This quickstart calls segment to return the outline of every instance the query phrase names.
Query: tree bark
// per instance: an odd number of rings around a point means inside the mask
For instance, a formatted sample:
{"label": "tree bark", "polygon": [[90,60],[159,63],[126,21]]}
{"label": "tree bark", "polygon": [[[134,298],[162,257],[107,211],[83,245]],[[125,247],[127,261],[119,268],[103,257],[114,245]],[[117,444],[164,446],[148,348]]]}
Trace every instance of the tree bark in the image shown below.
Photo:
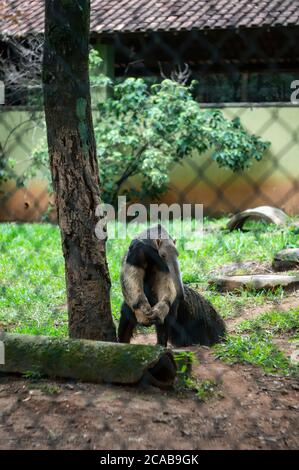
{"label": "tree bark", "polygon": [[60,227],[65,265],[69,320],[69,337],[112,341],[116,340],[115,328],[112,320],[110,300],[110,280],[105,251],[105,242],[97,239],[95,233],[96,220],[95,210],[100,201],[100,186],[92,119],[88,67],[90,7],[90,0],[45,0],[45,39],[43,65],[43,80],[45,112],[50,163],[57,210],[58,222]]}

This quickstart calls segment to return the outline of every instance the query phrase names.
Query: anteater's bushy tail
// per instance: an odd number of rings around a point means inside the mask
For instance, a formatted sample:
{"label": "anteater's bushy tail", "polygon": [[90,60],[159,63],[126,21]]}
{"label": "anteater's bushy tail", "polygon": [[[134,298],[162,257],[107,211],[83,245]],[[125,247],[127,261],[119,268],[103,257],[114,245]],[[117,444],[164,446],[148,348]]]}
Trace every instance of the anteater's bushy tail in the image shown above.
{"label": "anteater's bushy tail", "polygon": [[177,313],[177,317],[171,316],[168,317],[168,333],[170,342],[175,346],[188,346],[195,344],[210,346],[221,341],[224,337],[226,330],[224,322],[220,315],[216,311],[210,302],[205,299],[197,292],[185,285],[184,284],[185,300],[180,302]]}

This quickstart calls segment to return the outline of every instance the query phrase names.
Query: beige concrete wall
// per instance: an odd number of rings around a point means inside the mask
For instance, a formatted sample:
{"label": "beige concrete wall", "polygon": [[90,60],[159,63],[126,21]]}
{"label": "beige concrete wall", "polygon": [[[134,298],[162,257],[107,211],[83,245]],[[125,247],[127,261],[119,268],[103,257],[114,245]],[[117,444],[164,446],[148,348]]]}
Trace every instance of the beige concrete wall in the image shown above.
{"label": "beige concrete wall", "polygon": [[[299,107],[246,107],[224,108],[224,114],[230,118],[239,116],[243,125],[251,132],[261,136],[272,143],[261,162],[256,162],[247,170],[239,174],[235,174],[231,171],[226,169],[220,169],[215,162],[212,162],[209,154],[201,155],[195,155],[182,164],[175,167],[171,174],[171,188],[164,199],[169,203],[180,199],[192,203],[204,203],[205,213],[231,212],[233,208],[240,209],[263,204],[271,204],[282,208],[291,214],[299,214]],[[199,170],[203,166],[204,170]]]}
{"label": "beige concrete wall", "polygon": [[32,155],[32,151],[36,148],[42,137],[45,137],[45,128],[43,124],[43,113],[41,112],[27,111],[22,108],[15,107],[5,108],[0,106],[0,142],[3,147],[5,144],[5,151],[10,158],[15,159],[17,163],[15,170],[17,174],[21,174],[24,170],[24,168],[30,164],[30,158]]}
{"label": "beige concrete wall", "polygon": [[[19,108],[6,108],[0,107],[0,142],[2,147],[5,147],[5,154],[15,162],[14,173],[16,177],[2,184],[0,188],[0,220],[36,221],[41,220],[43,214],[47,209],[49,201],[49,196],[46,189],[46,183],[41,178],[31,181],[26,188],[21,188],[16,185],[16,180],[19,175],[22,175],[27,166],[31,165],[32,152],[39,144],[40,140],[45,138],[45,129],[43,123],[43,113],[35,113],[34,120],[32,113]],[[40,121],[40,125],[37,124],[35,120]]]}
{"label": "beige concrete wall", "polygon": [[[211,159],[209,155],[194,155],[175,167],[171,173],[171,182],[169,191],[163,198],[163,202],[203,203],[205,214],[217,214],[262,204],[271,204],[282,208],[291,214],[299,214],[299,107],[262,107],[230,107],[223,110],[226,116],[232,118],[239,115],[243,124],[249,131],[260,135],[271,142],[271,147],[261,162],[255,162],[252,167],[239,175],[233,174],[230,170],[220,169]],[[30,161],[32,150],[37,146],[44,134],[44,130],[33,125],[30,121],[30,113],[17,110],[6,110],[2,109],[0,120],[0,141],[3,146],[12,128],[19,126],[13,136],[9,139],[8,152],[9,156],[18,162],[15,168],[16,174],[21,174]],[[48,205],[48,197],[43,180],[35,180],[25,189],[16,187],[13,180],[0,187],[0,220],[39,220]]]}

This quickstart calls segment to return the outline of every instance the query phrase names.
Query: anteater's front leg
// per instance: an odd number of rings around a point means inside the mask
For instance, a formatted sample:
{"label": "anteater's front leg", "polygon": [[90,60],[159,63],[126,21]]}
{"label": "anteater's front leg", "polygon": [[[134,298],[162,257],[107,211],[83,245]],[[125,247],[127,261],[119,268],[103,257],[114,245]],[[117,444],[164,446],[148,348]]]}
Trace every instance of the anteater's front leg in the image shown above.
{"label": "anteater's front leg", "polygon": [[159,272],[159,270],[156,274],[155,279],[153,290],[156,297],[158,301],[154,306],[150,315],[150,318],[156,321],[157,323],[164,324],[165,319],[169,312],[177,297],[177,294],[174,283],[171,276],[169,272]]}
{"label": "anteater's front leg", "polygon": [[137,322],[143,325],[149,325],[152,323],[150,319],[151,307],[146,296],[144,292],[144,282],[145,270],[141,268],[128,263],[124,263],[121,273],[121,282],[122,290],[125,301],[135,314]]}

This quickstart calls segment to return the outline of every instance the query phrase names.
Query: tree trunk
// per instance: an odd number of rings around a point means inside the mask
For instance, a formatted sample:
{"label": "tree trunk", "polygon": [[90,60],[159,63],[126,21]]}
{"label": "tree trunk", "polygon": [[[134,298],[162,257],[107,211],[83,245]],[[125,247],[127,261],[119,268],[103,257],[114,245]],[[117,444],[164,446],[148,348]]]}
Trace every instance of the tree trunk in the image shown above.
{"label": "tree trunk", "polygon": [[65,262],[66,280],[69,318],[69,333],[71,337],[112,341],[116,339],[115,327],[112,320],[110,300],[110,280],[105,251],[105,243],[97,239],[95,233],[96,220],[95,211],[100,201],[100,187],[92,120],[88,69],[90,0],[45,0],[45,39],[43,69],[44,102],[50,163]]}

